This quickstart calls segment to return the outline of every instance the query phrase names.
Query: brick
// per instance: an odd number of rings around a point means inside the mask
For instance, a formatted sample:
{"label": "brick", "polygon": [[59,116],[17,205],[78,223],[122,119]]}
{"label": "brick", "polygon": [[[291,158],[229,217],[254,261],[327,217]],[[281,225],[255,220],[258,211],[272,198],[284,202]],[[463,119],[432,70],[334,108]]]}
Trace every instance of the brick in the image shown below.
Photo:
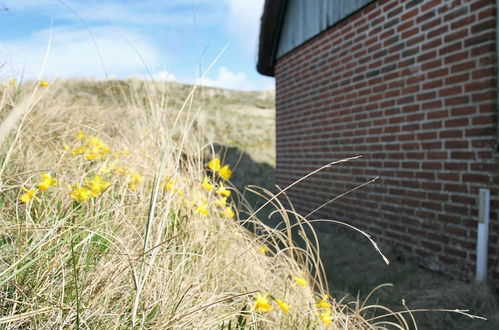
{"label": "brick", "polygon": [[451,157],[452,159],[456,159],[463,160],[461,159],[467,160],[471,160],[475,159],[475,153],[473,152],[455,151],[452,151],[454,152],[451,152]]}
{"label": "brick", "polygon": [[424,53],[417,57],[417,61],[419,62],[423,62],[427,60],[433,59],[437,57],[437,51],[435,50],[431,50],[431,51]]}
{"label": "brick", "polygon": [[419,24],[420,24],[436,16],[436,12],[432,10],[433,11],[427,11],[425,12],[421,15],[416,18],[416,23]]}
{"label": "brick", "polygon": [[450,21],[456,19],[456,18],[467,14],[468,12],[467,8],[466,8],[463,6],[460,7],[456,9],[444,16],[444,21]]}
{"label": "brick", "polygon": [[473,71],[471,77],[476,80],[480,79],[485,78],[493,77],[495,74],[495,70],[492,68],[486,68],[484,69],[480,69]]}
{"label": "brick", "polygon": [[449,141],[445,141],[445,148],[448,149],[467,149],[469,148],[469,144],[468,141],[464,140],[451,140]]}
{"label": "brick", "polygon": [[475,15],[471,15],[455,21],[450,25],[452,30],[458,29],[464,27],[466,27],[465,30],[468,30],[470,25],[471,24],[476,21],[476,19]]}
{"label": "brick", "polygon": [[449,45],[448,45],[444,47],[439,50],[439,55],[441,56],[458,51],[462,49],[463,49],[463,45],[461,41],[459,41]]}
{"label": "brick", "polygon": [[441,3],[441,0],[433,0],[431,1],[427,1],[422,5],[421,9],[422,11],[426,11],[435,7]]}
{"label": "brick", "polygon": [[450,64],[456,62],[462,61],[467,59],[471,56],[469,56],[469,51],[467,50],[464,51],[459,53],[455,53],[444,58],[444,63],[446,64]]}
{"label": "brick", "polygon": [[455,87],[446,88],[439,90],[439,96],[442,97],[450,96],[454,95],[458,95],[462,93],[462,89],[461,86],[453,86]]}
{"label": "brick", "polygon": [[491,183],[490,176],[482,174],[464,174],[463,173],[462,178],[464,182],[483,183]]}
{"label": "brick", "polygon": [[458,83],[462,83],[466,81],[468,81],[470,76],[468,72],[464,72],[466,73],[462,73],[447,77],[445,81],[446,86],[447,85],[450,85]]}
{"label": "brick", "polygon": [[439,69],[429,72],[426,73],[427,79],[431,79],[444,76],[448,74],[449,70],[448,68],[439,68]]}
{"label": "brick", "polygon": [[479,35],[474,35],[464,40],[464,46],[467,47],[478,45],[489,42],[494,42],[495,35],[495,31],[487,31]]}
{"label": "brick", "polygon": [[472,34],[476,34],[487,30],[491,30],[495,29],[496,25],[496,23],[495,18],[492,17],[491,19],[483,21],[477,24],[472,26],[471,29]]}
{"label": "brick", "polygon": [[452,106],[464,104],[468,103],[470,98],[466,95],[464,96],[459,96],[446,99],[444,103],[446,107],[447,106]]}
{"label": "brick", "polygon": [[410,0],[412,1],[407,1],[405,4],[405,9],[407,10],[424,2],[422,1],[424,0]]}
{"label": "brick", "polygon": [[449,138],[460,138],[463,136],[463,132],[459,130],[445,130],[447,131],[443,131],[439,132],[439,138],[444,138],[442,139]]}
{"label": "brick", "polygon": [[427,39],[431,39],[442,35],[448,32],[449,28],[446,24],[428,32],[427,35]]}
{"label": "brick", "polygon": [[467,126],[469,123],[469,119],[467,118],[457,118],[459,119],[454,119],[446,120],[444,125],[446,128],[461,127]]}
{"label": "brick", "polygon": [[494,88],[495,84],[495,82],[490,80],[483,80],[481,81],[469,83],[466,85],[465,86],[465,92],[469,92],[474,91],[487,89]]}

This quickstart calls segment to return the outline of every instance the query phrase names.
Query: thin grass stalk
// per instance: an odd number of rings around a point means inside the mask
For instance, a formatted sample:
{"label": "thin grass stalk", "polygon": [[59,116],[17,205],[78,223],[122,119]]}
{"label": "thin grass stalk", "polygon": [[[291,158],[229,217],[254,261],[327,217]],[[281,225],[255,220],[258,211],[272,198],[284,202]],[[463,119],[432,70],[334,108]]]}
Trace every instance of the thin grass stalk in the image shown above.
{"label": "thin grass stalk", "polygon": [[75,233],[73,233],[73,236],[70,242],[71,250],[71,259],[73,270],[73,278],[75,287],[76,301],[76,325],[77,329],[80,329],[80,323],[81,305],[81,301],[79,292],[79,288],[78,263],[75,253],[74,248]]}

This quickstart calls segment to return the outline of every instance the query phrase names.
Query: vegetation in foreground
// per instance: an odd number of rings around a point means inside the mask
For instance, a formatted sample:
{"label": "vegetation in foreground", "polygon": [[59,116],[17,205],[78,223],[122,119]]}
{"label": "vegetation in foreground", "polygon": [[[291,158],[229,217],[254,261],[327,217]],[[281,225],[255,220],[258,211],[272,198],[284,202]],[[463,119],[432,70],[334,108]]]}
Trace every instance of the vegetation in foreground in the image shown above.
{"label": "vegetation in foreground", "polygon": [[[244,210],[245,202],[229,184],[234,164],[227,164],[213,152],[203,135],[203,124],[197,115],[203,108],[194,103],[193,92],[186,96],[182,105],[169,101],[169,85],[137,82],[105,82],[97,94],[78,91],[78,82],[58,82],[20,86],[14,83],[2,88],[1,119],[2,155],[0,173],[2,179],[0,248],[1,252],[0,285],[2,293],[0,323],[4,328],[123,328],[134,327],[157,328],[268,328],[371,327],[364,317],[365,312],[360,305],[344,305],[329,297],[315,243],[309,240],[305,249],[295,246],[288,232],[267,227],[248,206],[249,216],[244,220],[263,235],[255,236],[238,223],[238,210]],[[286,219],[285,210],[278,209]]]}
{"label": "vegetation in foreground", "polygon": [[[259,189],[285,223],[276,229],[259,220],[259,211],[231,185],[247,172],[239,160],[224,156],[230,148],[261,149],[269,143],[267,134],[252,134],[267,127],[249,121],[242,124],[256,126],[254,130],[237,129],[238,135],[226,136],[238,121],[226,113],[224,107],[206,103],[205,95],[224,104],[230,103],[232,95],[206,89],[194,94],[191,89],[173,84],[111,81],[106,82],[62,81],[21,86],[11,82],[1,89],[0,118],[1,163],[0,224],[0,327],[7,329],[26,328],[151,328],[290,329],[411,327],[413,318],[407,310],[394,313],[380,305],[358,300],[348,302],[331,298],[320,258],[318,240],[305,238],[302,248],[295,245],[292,231],[314,233],[304,219],[285,210],[266,189]],[[268,99],[254,97],[251,111],[267,106]],[[247,231],[240,223],[250,224],[255,233]],[[262,162],[272,154],[259,152]]]}

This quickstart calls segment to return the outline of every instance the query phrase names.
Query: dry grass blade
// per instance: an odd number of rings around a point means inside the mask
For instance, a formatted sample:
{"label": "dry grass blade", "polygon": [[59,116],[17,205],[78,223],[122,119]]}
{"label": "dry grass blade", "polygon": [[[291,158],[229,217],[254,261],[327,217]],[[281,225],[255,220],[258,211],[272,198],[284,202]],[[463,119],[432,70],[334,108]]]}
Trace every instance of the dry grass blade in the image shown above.
{"label": "dry grass blade", "polygon": [[54,308],[49,307],[45,307],[40,309],[23,313],[18,314],[6,317],[0,317],[0,324],[5,324],[12,323],[25,320],[26,319],[32,318],[38,315],[50,312],[54,310]]}

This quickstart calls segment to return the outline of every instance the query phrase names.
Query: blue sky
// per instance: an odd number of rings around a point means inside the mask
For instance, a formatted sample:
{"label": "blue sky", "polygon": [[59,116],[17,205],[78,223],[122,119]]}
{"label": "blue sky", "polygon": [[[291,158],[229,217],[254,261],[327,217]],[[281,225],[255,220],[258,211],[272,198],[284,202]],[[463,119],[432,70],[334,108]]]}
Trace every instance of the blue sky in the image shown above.
{"label": "blue sky", "polygon": [[[148,77],[148,68],[155,80],[174,80],[186,83],[195,82],[227,44],[228,46],[202,83],[210,86],[243,90],[260,90],[274,87],[273,79],[259,75],[256,71],[257,45],[260,18],[264,0],[0,0],[0,65],[7,63],[0,71],[0,81],[23,75],[24,79],[36,79],[41,76],[47,79],[73,77],[105,78],[107,74],[111,78]],[[49,47],[48,58],[44,66],[44,59]]]}

